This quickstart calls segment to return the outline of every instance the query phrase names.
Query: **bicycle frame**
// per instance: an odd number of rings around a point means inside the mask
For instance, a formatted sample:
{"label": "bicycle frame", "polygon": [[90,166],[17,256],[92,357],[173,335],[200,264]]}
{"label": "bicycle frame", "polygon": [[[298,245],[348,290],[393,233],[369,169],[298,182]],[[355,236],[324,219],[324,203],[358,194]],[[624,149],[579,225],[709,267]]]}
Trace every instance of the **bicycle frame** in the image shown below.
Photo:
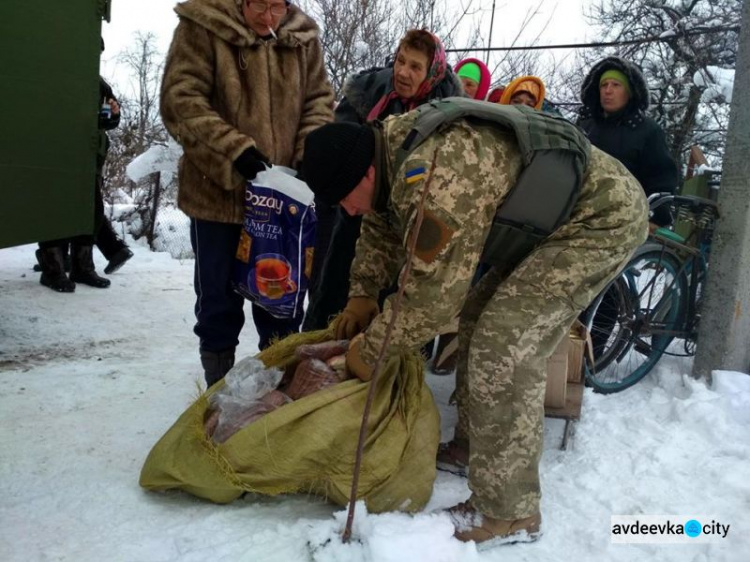
{"label": "bicycle frame", "polygon": [[[683,276],[687,283],[688,290],[686,294],[679,295],[677,300],[678,312],[676,321],[671,329],[646,317],[645,323],[649,333],[667,336],[671,339],[678,338],[694,340],[697,335],[698,305],[698,289],[705,277],[707,270],[707,256],[710,250],[711,234],[714,221],[718,214],[718,208],[714,201],[692,196],[682,196],[667,194],[654,194],[649,197],[651,211],[665,204],[676,202],[676,203],[690,206],[693,211],[700,211],[699,217],[693,221],[695,227],[689,238],[682,243],[660,234],[659,229],[649,235],[649,243],[660,245],[664,254],[668,251],[681,265],[672,281],[665,291],[671,297],[676,288],[679,278]],[[645,310],[658,310],[649,304]],[[686,218],[688,213],[682,213],[681,218]],[[671,306],[672,302],[666,303]]]}

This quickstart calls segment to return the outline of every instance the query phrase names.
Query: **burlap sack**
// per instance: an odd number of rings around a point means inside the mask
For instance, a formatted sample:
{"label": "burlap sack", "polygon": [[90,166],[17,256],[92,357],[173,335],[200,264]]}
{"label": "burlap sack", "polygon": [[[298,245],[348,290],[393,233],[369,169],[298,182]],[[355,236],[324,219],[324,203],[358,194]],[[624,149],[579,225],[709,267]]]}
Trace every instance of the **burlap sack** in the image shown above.
{"label": "burlap sack", "polygon": [[[208,404],[207,396],[219,388],[220,383],[198,398],[155,445],[146,460],[140,476],[140,485],[150,490],[180,489],[218,503],[229,503],[246,491],[271,495],[300,492],[320,495],[342,505],[348,503],[358,434],[369,384],[355,379],[343,382],[276,409],[239,431],[222,444],[217,445],[207,438],[204,427]],[[435,473],[435,458],[440,436],[439,416],[430,391],[424,382],[423,363],[415,353],[390,359],[379,379],[372,408],[359,485],[358,499],[364,499],[371,513],[394,510],[419,511],[430,499]],[[262,352],[258,357],[268,366],[286,368],[298,361],[294,352],[299,345],[331,340],[334,332],[329,330],[293,335]]]}

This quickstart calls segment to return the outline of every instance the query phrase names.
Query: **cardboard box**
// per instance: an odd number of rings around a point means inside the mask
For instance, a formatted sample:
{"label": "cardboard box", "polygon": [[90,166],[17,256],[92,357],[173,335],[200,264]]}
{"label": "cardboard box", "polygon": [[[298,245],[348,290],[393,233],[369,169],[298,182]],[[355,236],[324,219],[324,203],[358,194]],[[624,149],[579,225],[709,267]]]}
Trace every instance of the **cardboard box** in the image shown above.
{"label": "cardboard box", "polygon": [[586,328],[580,321],[577,320],[571,328],[569,337],[570,341],[570,345],[568,355],[568,382],[578,383],[582,382],[583,376],[584,357],[587,350],[588,340],[590,337]]}
{"label": "cardboard box", "polygon": [[565,406],[566,400],[570,342],[569,338],[564,338],[547,362],[547,379],[544,406],[554,408],[561,408]]}

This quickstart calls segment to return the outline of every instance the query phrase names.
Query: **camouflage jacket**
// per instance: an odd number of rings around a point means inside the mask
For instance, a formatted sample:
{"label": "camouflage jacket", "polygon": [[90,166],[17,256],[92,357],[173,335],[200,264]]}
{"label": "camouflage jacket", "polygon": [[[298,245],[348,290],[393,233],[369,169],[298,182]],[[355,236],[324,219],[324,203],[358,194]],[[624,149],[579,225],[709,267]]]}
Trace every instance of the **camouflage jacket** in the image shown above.
{"label": "camouflage jacket", "polygon": [[[350,296],[369,296],[376,299],[380,290],[389,286],[398,276],[406,260],[407,250],[423,191],[429,182],[424,208],[424,219],[417,238],[415,254],[408,279],[399,279],[399,286],[405,285],[403,301],[393,331],[389,353],[416,349],[457,316],[465,300],[497,208],[516,181],[522,168],[522,159],[514,135],[491,125],[471,124],[461,119],[423,141],[395,170],[396,152],[415,123],[416,111],[385,120],[376,152],[376,212],[365,216],[351,272]],[[607,234],[609,223],[630,221],[643,231],[646,222],[635,220],[647,210],[640,186],[621,164],[592,147],[591,159],[578,201],[568,222],[549,237],[544,244],[554,244],[557,238],[569,245],[579,229],[601,231],[601,248],[616,247],[619,243]],[[361,351],[362,359],[373,365],[384,339],[396,295],[392,295],[366,332]],[[597,189],[607,191],[604,197],[591,197]]]}

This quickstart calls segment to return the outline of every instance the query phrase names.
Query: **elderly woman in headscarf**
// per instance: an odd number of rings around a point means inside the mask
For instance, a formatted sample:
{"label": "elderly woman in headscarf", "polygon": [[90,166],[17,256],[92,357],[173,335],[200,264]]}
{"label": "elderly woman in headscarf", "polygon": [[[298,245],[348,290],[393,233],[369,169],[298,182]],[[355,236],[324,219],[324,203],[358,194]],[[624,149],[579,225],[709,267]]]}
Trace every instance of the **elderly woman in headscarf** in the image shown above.
{"label": "elderly woman in headscarf", "polygon": [[429,100],[461,95],[461,84],[447,64],[443,45],[435,35],[426,30],[413,29],[408,31],[400,41],[392,65],[365,70],[350,78],[343,88],[344,97],[336,108],[335,120],[362,123],[369,121],[381,120],[390,115],[395,115],[406,112]]}
{"label": "elderly woman in headscarf", "polygon": [[[444,47],[439,39],[429,31],[413,29],[406,32],[399,44],[392,65],[362,71],[348,80],[343,89],[344,96],[334,112],[334,120],[363,123],[382,120],[389,116],[407,112],[430,100],[462,95],[461,84],[446,62]],[[315,257],[310,284],[310,301],[302,330],[325,329],[330,319],[346,307],[349,287],[349,270],[355,254],[355,245],[360,233],[361,217],[353,217],[319,203],[317,209],[319,220],[314,253]]]}

